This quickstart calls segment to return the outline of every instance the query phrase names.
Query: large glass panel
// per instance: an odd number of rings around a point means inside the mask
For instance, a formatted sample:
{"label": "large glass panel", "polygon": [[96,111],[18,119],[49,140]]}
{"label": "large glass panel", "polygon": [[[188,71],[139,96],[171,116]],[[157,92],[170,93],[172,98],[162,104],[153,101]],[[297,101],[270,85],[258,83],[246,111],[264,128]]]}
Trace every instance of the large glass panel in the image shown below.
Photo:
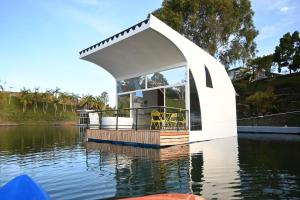
{"label": "large glass panel", "polygon": [[181,86],[177,87],[174,87],[166,88],[165,92],[166,94],[166,105],[167,107],[171,107],[185,109],[185,86]]}
{"label": "large glass panel", "polygon": [[169,85],[174,85],[184,83],[186,82],[186,67],[179,67],[181,68],[177,68],[165,71],[155,73],[147,75],[147,87],[150,88]]}
{"label": "large glass panel", "polygon": [[127,94],[123,95],[118,95],[118,106],[119,112],[118,114],[119,116],[128,117],[130,116],[130,109],[129,111],[130,105],[130,94]]}
{"label": "large glass panel", "polygon": [[137,77],[129,79],[118,81],[117,82],[117,89],[118,93],[126,92],[131,91],[143,89],[145,89],[145,77],[143,76],[139,76],[141,77]]}
{"label": "large glass panel", "polygon": [[193,130],[202,130],[201,114],[200,103],[197,89],[193,75],[190,69],[189,74],[190,93],[190,119],[191,125],[190,129]]}
{"label": "large glass panel", "polygon": [[127,94],[123,95],[118,95],[118,109],[126,109],[130,108],[130,94]]}
{"label": "large glass panel", "polygon": [[132,107],[135,108],[155,107],[164,105],[164,98],[163,89],[153,89],[155,90],[139,91],[138,91],[132,94]]}
{"label": "large glass panel", "polygon": [[135,108],[143,108],[141,109],[133,109],[133,117],[135,125],[137,123],[139,129],[144,128],[149,129],[151,124],[150,113],[154,110],[158,110],[162,112],[163,108],[158,108],[159,106],[163,106],[164,104],[164,98],[163,89],[153,89],[155,90],[139,91],[132,93],[132,107]]}

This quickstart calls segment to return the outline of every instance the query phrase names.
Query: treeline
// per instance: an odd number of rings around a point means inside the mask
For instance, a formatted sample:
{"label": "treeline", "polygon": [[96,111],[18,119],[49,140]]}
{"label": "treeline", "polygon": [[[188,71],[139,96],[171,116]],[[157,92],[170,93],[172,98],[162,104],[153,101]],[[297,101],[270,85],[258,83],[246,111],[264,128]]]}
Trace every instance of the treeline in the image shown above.
{"label": "treeline", "polygon": [[7,106],[11,104],[12,96],[16,97],[22,106],[22,111],[24,114],[27,110],[29,105],[31,105],[34,113],[36,113],[39,106],[43,113],[46,114],[50,105],[53,106],[55,117],[59,110],[66,113],[68,106],[70,111],[75,113],[77,109],[82,108],[99,110],[108,107],[107,103],[108,103],[108,92],[102,92],[100,96],[86,95],[81,96],[75,93],[63,92],[57,87],[54,89],[49,89],[45,91],[41,91],[38,87],[32,90],[28,88],[23,87],[20,92],[16,92],[4,91],[4,87],[0,82],[0,99],[5,98],[7,99]]}
{"label": "treeline", "polygon": [[274,72],[276,69],[280,73],[282,72],[282,68],[288,69],[290,74],[300,71],[300,39],[298,30],[293,32],[295,33],[291,34],[289,32],[285,34],[280,38],[279,45],[276,46],[273,54],[263,56],[254,58],[249,60],[247,65],[249,69],[244,71],[244,78],[251,80],[255,80],[259,74],[264,73],[263,75],[268,77],[272,77],[272,68]]}

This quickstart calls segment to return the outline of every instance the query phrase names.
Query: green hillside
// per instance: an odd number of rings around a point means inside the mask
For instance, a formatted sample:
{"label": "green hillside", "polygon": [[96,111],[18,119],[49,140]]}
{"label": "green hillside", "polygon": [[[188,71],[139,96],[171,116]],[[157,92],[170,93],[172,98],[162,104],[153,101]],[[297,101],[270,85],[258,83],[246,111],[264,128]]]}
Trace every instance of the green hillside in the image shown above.
{"label": "green hillside", "polygon": [[20,101],[17,93],[12,94],[10,105],[9,102],[9,93],[2,93],[0,97],[0,124],[24,123],[27,124],[61,124],[70,123],[75,124],[77,121],[77,117],[75,112],[71,112],[71,109],[68,105],[66,112],[63,112],[62,105],[58,105],[58,110],[56,116],[55,113],[53,104],[48,104],[48,108],[46,113],[43,113],[42,108],[42,103],[38,101],[38,104],[36,112],[33,111],[33,104],[28,104],[27,107],[26,112],[22,112],[23,105]]}
{"label": "green hillside", "polygon": [[[237,115],[238,119],[251,117],[260,116],[254,120],[248,120],[238,121],[238,124],[243,125],[277,125],[300,126],[300,113],[293,113],[282,115],[276,115],[279,113],[283,113],[295,111],[300,111],[300,73],[293,73],[295,74],[286,75],[274,78],[270,78],[252,82],[250,83],[246,80],[240,80],[233,82],[237,93]],[[270,117],[266,117],[269,115],[274,115]]]}

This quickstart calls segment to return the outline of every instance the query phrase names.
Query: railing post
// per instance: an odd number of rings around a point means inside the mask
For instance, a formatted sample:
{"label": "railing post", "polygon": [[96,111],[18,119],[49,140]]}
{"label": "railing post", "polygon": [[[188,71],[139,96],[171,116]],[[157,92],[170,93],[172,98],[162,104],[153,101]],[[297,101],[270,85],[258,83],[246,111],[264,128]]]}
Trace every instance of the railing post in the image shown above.
{"label": "railing post", "polygon": [[135,125],[135,129],[137,132],[138,128],[138,108],[136,108],[135,111],[135,116],[136,114],[135,118],[136,120]]}
{"label": "railing post", "polygon": [[102,127],[102,111],[100,111],[99,122],[99,128],[101,131]]}
{"label": "railing post", "polygon": [[116,130],[118,130],[118,117],[119,113],[118,112],[118,108],[116,111]]}
{"label": "railing post", "polygon": [[186,120],[185,118],[186,122],[185,121],[186,124],[186,129],[189,130],[190,128],[190,115],[189,110],[186,110],[186,118],[185,116]]}
{"label": "railing post", "polygon": [[176,121],[177,131],[179,131],[179,113],[177,109],[177,117]]}

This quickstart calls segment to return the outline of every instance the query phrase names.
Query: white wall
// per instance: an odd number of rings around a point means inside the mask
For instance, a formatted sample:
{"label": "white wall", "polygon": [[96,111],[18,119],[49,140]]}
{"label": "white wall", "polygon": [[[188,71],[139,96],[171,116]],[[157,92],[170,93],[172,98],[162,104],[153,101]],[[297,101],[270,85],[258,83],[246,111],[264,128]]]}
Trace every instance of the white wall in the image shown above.
{"label": "white wall", "polygon": [[[224,66],[206,52],[190,41],[153,16],[150,16],[150,27],[160,33],[164,35],[181,50],[187,61],[187,67],[192,71],[198,91],[200,102],[202,122],[202,131],[190,131],[190,142],[209,140],[219,138],[237,136],[236,115],[235,91],[226,71]],[[213,88],[206,87],[205,72],[204,65],[206,65],[210,73],[213,84]],[[185,95],[189,95],[189,93]]]}

